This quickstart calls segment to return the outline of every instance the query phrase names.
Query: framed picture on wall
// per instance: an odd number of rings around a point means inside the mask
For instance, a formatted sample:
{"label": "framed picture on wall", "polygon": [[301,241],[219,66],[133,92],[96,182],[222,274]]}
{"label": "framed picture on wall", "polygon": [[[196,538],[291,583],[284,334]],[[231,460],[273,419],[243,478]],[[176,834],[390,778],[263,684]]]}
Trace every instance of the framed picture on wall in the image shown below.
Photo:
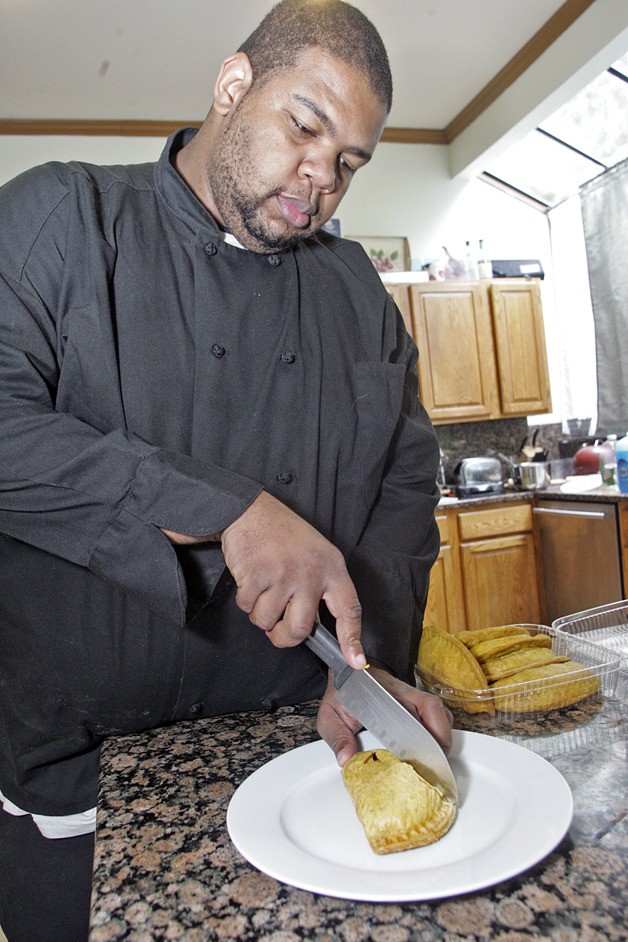
{"label": "framed picture on wall", "polygon": [[323,225],[322,229],[327,232],[333,235],[340,237],[341,235],[341,223],[340,219],[336,217],[332,217]]}
{"label": "framed picture on wall", "polygon": [[404,237],[346,236],[348,238],[360,243],[368,254],[377,271],[381,273],[410,270],[410,249],[408,239]]}

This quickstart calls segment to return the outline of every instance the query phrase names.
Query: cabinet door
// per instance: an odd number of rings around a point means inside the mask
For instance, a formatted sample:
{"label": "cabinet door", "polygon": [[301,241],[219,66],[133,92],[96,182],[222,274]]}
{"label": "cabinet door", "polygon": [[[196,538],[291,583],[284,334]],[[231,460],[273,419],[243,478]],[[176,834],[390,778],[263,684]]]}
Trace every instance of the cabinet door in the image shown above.
{"label": "cabinet door", "polygon": [[461,559],[464,583],[466,617],[468,629],[511,624],[525,623],[538,624],[541,618],[534,541],[532,533],[525,533],[461,544]]}
{"label": "cabinet door", "polygon": [[442,546],[430,575],[430,587],[424,617],[424,624],[435,625],[449,632],[455,632],[464,629],[460,611],[458,587],[456,581],[452,548],[448,546]]}
{"label": "cabinet door", "polygon": [[407,330],[413,337],[413,328],[411,312],[409,289],[409,285],[387,285],[386,289],[399,309],[405,324]]}
{"label": "cabinet door", "polygon": [[476,283],[432,283],[428,285],[415,285],[411,287],[412,313],[415,339],[419,348],[419,377],[421,399],[434,424],[449,422],[490,419],[499,416],[497,379],[491,320],[487,294]]}
{"label": "cabinet door", "polygon": [[551,411],[551,400],[544,329],[539,286],[537,282],[492,283],[490,289],[501,398],[501,412],[506,416],[547,412]]}

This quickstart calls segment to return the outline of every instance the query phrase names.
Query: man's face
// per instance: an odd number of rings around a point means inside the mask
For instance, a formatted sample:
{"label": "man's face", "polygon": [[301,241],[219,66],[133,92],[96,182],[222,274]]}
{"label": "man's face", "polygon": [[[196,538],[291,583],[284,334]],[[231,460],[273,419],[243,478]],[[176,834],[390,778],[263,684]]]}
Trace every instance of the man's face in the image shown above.
{"label": "man's face", "polygon": [[247,249],[262,253],[277,251],[309,236],[330,219],[348,188],[354,173],[370,159],[385,124],[386,111],[361,73],[318,48],[310,48],[301,53],[295,66],[273,75],[258,87],[255,83],[225,117],[206,165],[207,181],[213,202],[223,223]]}

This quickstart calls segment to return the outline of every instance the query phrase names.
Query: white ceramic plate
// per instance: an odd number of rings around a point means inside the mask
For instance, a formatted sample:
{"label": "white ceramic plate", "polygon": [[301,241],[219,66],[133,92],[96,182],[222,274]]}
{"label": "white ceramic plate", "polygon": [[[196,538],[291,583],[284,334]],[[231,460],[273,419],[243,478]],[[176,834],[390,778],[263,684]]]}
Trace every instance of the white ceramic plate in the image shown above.
{"label": "white ceramic plate", "polygon": [[[569,830],[573,809],[571,790],[562,775],[548,762],[527,749],[504,740],[476,733],[454,731],[450,762],[456,778],[460,801],[458,816],[451,830],[439,841],[426,847],[382,856],[371,851],[331,750],[324,742],[314,742],[277,757],[250,775],[236,790],[228,807],[227,824],[230,837],[241,854],[259,870],[288,885],[338,898],[376,902],[422,901],[449,897],[485,888],[523,872],[551,852]],[[360,735],[362,749],[381,745],[367,732]]]}
{"label": "white ceramic plate", "polygon": [[568,476],[565,481],[560,487],[561,492],[574,494],[581,493],[600,487],[603,483],[601,473],[576,476]]}

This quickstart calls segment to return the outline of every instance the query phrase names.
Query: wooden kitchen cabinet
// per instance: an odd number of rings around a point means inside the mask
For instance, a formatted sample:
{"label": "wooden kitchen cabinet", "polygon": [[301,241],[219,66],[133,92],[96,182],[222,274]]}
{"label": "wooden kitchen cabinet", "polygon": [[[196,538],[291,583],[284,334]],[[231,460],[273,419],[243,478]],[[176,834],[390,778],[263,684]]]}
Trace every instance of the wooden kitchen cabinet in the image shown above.
{"label": "wooden kitchen cabinet", "polygon": [[411,286],[413,334],[419,350],[419,377],[421,401],[435,424],[468,420],[478,421],[499,417],[499,407],[496,365],[491,319],[487,293],[479,283],[433,282]]}
{"label": "wooden kitchen cabinet", "polygon": [[532,501],[523,503],[502,503],[496,507],[461,510],[458,516],[458,524],[466,622],[469,629],[500,625],[524,623],[537,624],[541,621],[541,607],[538,572],[532,521]]}
{"label": "wooden kitchen cabinet", "polygon": [[492,283],[489,288],[498,370],[501,413],[505,416],[515,416],[546,412],[551,410],[551,400],[545,338],[539,284],[534,281],[506,281]]}
{"label": "wooden kitchen cabinet", "polygon": [[536,583],[536,567],[533,535],[529,534],[519,534],[514,536],[494,538],[463,545],[461,549],[464,577],[467,624],[470,629],[507,624],[529,623],[538,624],[541,620]]}
{"label": "wooden kitchen cabinet", "polygon": [[507,624],[529,623],[536,624],[541,622],[541,602],[535,545],[531,502],[505,502],[496,507],[461,510],[458,515],[461,566],[463,583],[466,628],[470,629]]}
{"label": "wooden kitchen cabinet", "polygon": [[411,308],[410,297],[408,285],[402,284],[396,285],[386,285],[387,290],[397,306],[402,316],[407,331],[413,336],[413,328]]}
{"label": "wooden kitchen cabinet", "polygon": [[430,588],[424,618],[424,624],[436,625],[449,632],[461,630],[464,624],[464,610],[461,587],[461,581],[455,516],[449,512],[436,513],[436,521],[440,530],[441,544],[440,551],[432,569],[430,577]]}
{"label": "wooden kitchen cabinet", "polygon": [[539,281],[523,279],[499,279],[493,281],[471,282],[434,282],[389,286],[389,291],[399,306],[407,326],[410,316],[411,332],[419,348],[419,378],[421,399],[434,424],[475,421],[540,413],[552,411]]}
{"label": "wooden kitchen cabinet", "polygon": [[542,622],[542,594],[537,552],[533,530],[532,499],[526,501],[505,499],[493,505],[453,507],[438,511],[436,517],[441,535],[441,551],[432,571],[424,624],[434,624],[450,632],[508,624],[537,624]]}

